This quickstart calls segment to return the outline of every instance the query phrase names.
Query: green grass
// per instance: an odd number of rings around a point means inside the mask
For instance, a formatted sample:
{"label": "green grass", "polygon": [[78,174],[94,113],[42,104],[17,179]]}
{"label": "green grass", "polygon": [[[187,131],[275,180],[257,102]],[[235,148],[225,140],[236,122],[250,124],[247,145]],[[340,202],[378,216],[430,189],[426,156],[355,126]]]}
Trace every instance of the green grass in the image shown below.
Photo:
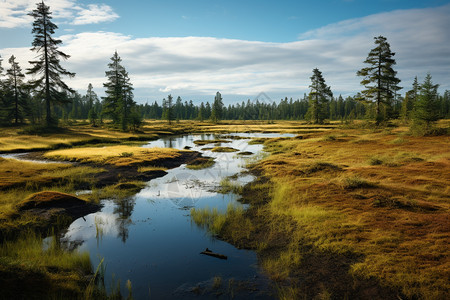
{"label": "green grass", "polygon": [[218,192],[224,194],[232,192],[233,193],[237,194],[241,194],[243,189],[243,186],[237,182],[236,181],[232,181],[230,178],[226,177],[227,178],[223,178],[220,182],[220,186],[218,190]]}
{"label": "green grass", "polygon": [[4,296],[13,298],[17,297],[32,298],[40,297],[49,298],[55,297],[59,298],[72,297],[82,294],[84,288],[85,280],[83,276],[92,273],[92,269],[89,254],[85,252],[81,253],[76,251],[69,252],[62,249],[54,238],[49,241],[47,245],[43,248],[43,241],[41,237],[32,232],[23,235],[14,241],[4,241],[0,246],[0,273],[8,274],[8,277],[3,277],[2,283],[7,285],[2,287],[2,297]]}

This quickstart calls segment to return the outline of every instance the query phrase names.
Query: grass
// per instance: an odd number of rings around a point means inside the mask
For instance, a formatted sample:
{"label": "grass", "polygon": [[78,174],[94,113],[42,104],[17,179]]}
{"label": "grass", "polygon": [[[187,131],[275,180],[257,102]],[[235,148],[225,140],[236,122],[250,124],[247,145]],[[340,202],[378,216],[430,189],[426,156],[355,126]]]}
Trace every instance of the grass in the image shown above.
{"label": "grass", "polygon": [[206,229],[214,235],[219,236],[226,236],[231,238],[233,242],[238,243],[242,236],[247,236],[248,238],[252,231],[252,224],[244,215],[244,210],[242,206],[229,204],[225,213],[221,213],[215,208],[211,209],[207,208],[201,209],[192,208],[190,212],[192,222]]}
{"label": "grass", "polygon": [[89,163],[104,164],[109,164],[117,166],[148,165],[156,166],[164,160],[174,159],[180,157],[184,151],[167,148],[145,148],[123,145],[118,146],[112,146],[99,148],[97,147],[91,147],[57,150],[45,153],[44,157],[51,159]]}
{"label": "grass", "polygon": [[83,285],[86,279],[82,276],[92,273],[92,269],[89,254],[85,252],[69,252],[62,249],[54,238],[49,241],[47,246],[43,248],[43,241],[41,237],[31,232],[30,232],[14,241],[5,241],[0,246],[0,272],[2,275],[2,297],[11,298],[36,298],[44,295],[49,298],[73,298],[83,293]]}
{"label": "grass", "polygon": [[243,189],[243,186],[237,182],[236,181],[232,181],[230,178],[226,177],[227,178],[223,178],[220,182],[220,186],[218,190],[219,193],[223,193],[224,194],[232,192],[233,193],[238,194],[242,193]]}
{"label": "grass", "polygon": [[89,125],[78,122],[74,123],[70,126],[58,131],[49,132],[45,130],[28,130],[21,127],[14,127],[2,128],[0,135],[0,152],[18,152],[70,148],[85,145],[94,145],[153,140],[163,135],[190,133],[225,133],[248,132],[265,132],[269,133],[274,132],[290,133],[317,132],[328,131],[336,127],[336,124],[325,125],[318,127],[311,126],[305,122],[291,121],[276,121],[268,125],[266,121],[222,121],[217,124],[212,123],[208,121],[203,122],[193,121],[182,121],[169,125],[166,121],[156,120],[145,120],[142,127],[140,129],[140,133],[126,132],[113,129],[107,124],[94,128]]}
{"label": "grass", "polygon": [[187,168],[193,170],[199,170],[212,167],[215,163],[215,159],[213,158],[207,158],[201,157],[199,158],[198,158],[186,165]]}
{"label": "grass", "polygon": [[85,197],[90,200],[94,202],[98,202],[102,199],[114,199],[121,200],[130,197],[134,195],[146,186],[146,182],[140,181],[126,181],[128,182],[123,182],[112,185],[99,189],[93,189],[91,194],[86,195]]}
{"label": "grass", "polygon": [[232,141],[221,139],[215,139],[213,140],[196,140],[195,139],[194,144],[201,146],[211,144],[229,143]]}
{"label": "grass", "polygon": [[210,150],[213,152],[236,152],[240,150],[230,147],[223,147],[217,146],[219,147],[214,147],[214,148]]}
{"label": "grass", "polygon": [[[76,188],[85,187],[90,188],[94,182],[95,175],[104,170],[85,166],[73,166],[68,164],[50,163],[46,164],[20,161],[13,159],[6,159],[0,158],[0,219],[7,220],[16,213],[16,205],[21,201],[33,193],[41,191],[45,189],[69,193],[74,193]],[[0,229],[7,227],[8,222],[5,221],[0,224]]]}
{"label": "grass", "polygon": [[[402,298],[433,299],[448,299],[450,268],[447,257],[450,252],[448,223],[450,204],[449,193],[450,163],[449,138],[440,136],[414,137],[404,138],[407,128],[399,126],[387,131],[359,128],[336,129],[332,136],[339,136],[339,143],[330,143],[329,133],[323,132],[308,135],[306,139],[272,139],[264,141],[265,149],[272,154],[253,165],[252,169],[260,176],[257,181],[242,188],[243,202],[251,204],[250,208],[234,217],[228,212],[221,214],[213,210],[193,211],[191,215],[196,223],[201,224],[223,238],[237,245],[257,250],[263,267],[272,279],[280,283],[279,298],[288,298],[293,295],[297,298],[359,298],[363,297],[385,298],[379,295],[398,295]],[[378,293],[367,286],[377,286]]]}

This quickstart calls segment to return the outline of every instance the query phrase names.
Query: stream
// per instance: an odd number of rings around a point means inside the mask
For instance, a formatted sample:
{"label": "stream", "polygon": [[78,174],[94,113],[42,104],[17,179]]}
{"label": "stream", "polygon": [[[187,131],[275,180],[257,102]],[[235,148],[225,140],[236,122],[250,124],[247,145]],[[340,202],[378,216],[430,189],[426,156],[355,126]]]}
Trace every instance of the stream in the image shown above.
{"label": "stream", "polygon": [[[220,145],[254,153],[255,154],[243,156],[232,153],[216,153],[203,149],[215,145],[196,146],[195,140],[212,140],[220,137],[213,134],[189,135],[165,137],[148,143],[142,147],[167,147],[183,149],[187,146],[192,150],[201,152],[203,156],[214,157],[216,162],[211,168],[190,171],[185,165],[169,170],[165,176],[149,181],[146,187],[134,196],[123,199],[107,199],[102,201],[103,208],[97,212],[75,220],[70,226],[62,239],[64,243],[77,246],[80,251],[89,251],[94,269],[104,258],[105,282],[108,291],[120,281],[120,288],[125,298],[128,292],[126,286],[127,280],[131,281],[133,299],[249,299],[273,299],[273,294],[269,279],[261,272],[255,251],[241,250],[214,237],[190,221],[190,208],[215,208],[224,212],[229,204],[240,205],[235,194],[221,194],[214,192],[223,178],[235,175],[240,185],[254,180],[253,176],[243,173],[247,160],[261,156],[262,145],[249,145],[250,138],[288,136],[292,135],[268,134],[231,134],[242,139],[226,139],[231,142]],[[227,256],[227,260],[199,254],[207,248]]]}

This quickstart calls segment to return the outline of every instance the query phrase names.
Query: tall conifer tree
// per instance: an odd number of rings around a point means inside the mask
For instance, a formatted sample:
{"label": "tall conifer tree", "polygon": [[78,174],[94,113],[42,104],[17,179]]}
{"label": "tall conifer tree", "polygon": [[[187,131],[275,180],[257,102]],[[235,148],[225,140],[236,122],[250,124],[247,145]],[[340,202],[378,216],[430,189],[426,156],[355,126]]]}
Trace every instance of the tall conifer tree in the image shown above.
{"label": "tall conifer tree", "polygon": [[37,59],[29,62],[32,66],[27,73],[38,77],[29,83],[33,88],[38,89],[38,91],[45,100],[46,114],[46,122],[47,126],[54,125],[56,121],[52,118],[51,111],[51,105],[55,103],[68,101],[64,94],[65,91],[74,92],[61,79],[61,75],[72,77],[76,74],[68,71],[60,65],[60,58],[67,60],[70,56],[57,49],[62,42],[61,40],[52,37],[58,27],[51,20],[52,18],[49,6],[46,6],[43,1],[37,4],[37,8],[28,14],[34,18],[32,33],[33,33],[35,38],[32,44],[33,48],[31,50],[37,53]]}
{"label": "tall conifer tree", "polygon": [[364,63],[368,64],[369,66],[362,69],[357,72],[357,75],[364,78],[360,83],[366,87],[362,92],[366,101],[373,102],[375,103],[375,116],[377,124],[386,119],[389,118],[389,112],[392,107],[392,101],[397,91],[402,88],[398,86],[401,80],[396,77],[397,72],[393,70],[393,67],[396,63],[393,57],[396,54],[390,50],[390,46],[386,38],[382,36],[374,37],[376,46],[370,51]]}
{"label": "tall conifer tree", "polygon": [[211,120],[215,123],[219,122],[222,118],[223,110],[223,100],[221,95],[220,92],[217,92],[215,98],[214,97],[214,102],[212,107],[211,116]]}
{"label": "tall conifer tree", "polygon": [[9,60],[11,67],[7,70],[7,74],[8,78],[6,84],[9,88],[11,96],[13,101],[12,106],[13,117],[15,121],[15,125],[19,123],[19,119],[23,119],[24,111],[26,107],[26,103],[24,99],[22,90],[23,82],[25,75],[23,74],[18,62],[15,61],[16,57],[12,55]]}
{"label": "tall conifer tree", "polygon": [[316,68],[315,68],[311,77],[311,85],[309,86],[311,90],[309,94],[309,109],[308,113],[315,124],[323,123],[323,120],[327,117],[328,113],[328,102],[332,99],[333,95],[330,88],[326,84],[321,72]]}
{"label": "tall conifer tree", "polygon": [[433,84],[431,75],[428,73],[424,80],[423,84],[421,84],[419,88],[419,92],[417,101],[414,105],[414,112],[413,114],[416,125],[423,122],[426,130],[430,129],[431,124],[436,121],[440,118],[439,113],[439,99],[437,90],[439,86],[438,84]]}
{"label": "tall conifer tree", "polygon": [[105,72],[108,81],[103,84],[105,88],[106,97],[103,97],[103,114],[109,115],[115,124],[120,124],[122,129],[125,131],[130,120],[130,112],[135,103],[133,99],[133,89],[128,73],[121,64],[122,60],[116,51],[115,51],[108,66],[109,70]]}

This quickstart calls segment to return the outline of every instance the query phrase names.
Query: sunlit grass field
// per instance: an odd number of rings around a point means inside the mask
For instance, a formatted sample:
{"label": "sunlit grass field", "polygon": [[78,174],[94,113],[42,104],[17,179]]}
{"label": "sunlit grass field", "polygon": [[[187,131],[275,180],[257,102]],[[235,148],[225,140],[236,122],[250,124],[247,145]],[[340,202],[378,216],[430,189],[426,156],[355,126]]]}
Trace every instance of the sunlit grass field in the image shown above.
{"label": "sunlit grass field", "polygon": [[[265,149],[272,154],[252,167],[263,178],[268,178],[269,182],[257,182],[243,190],[244,200],[254,204],[247,212],[230,211],[225,216],[209,210],[192,210],[193,219],[200,224],[209,223],[213,233],[242,246],[253,247],[259,251],[262,265],[271,277],[278,282],[292,282],[280,288],[280,297],[285,299],[310,296],[296,279],[302,267],[310,263],[305,260],[305,245],[321,253],[332,253],[336,256],[357,257],[345,272],[358,278],[376,279],[381,285],[400,290],[404,297],[426,299],[447,299],[450,286],[448,279],[450,275],[450,224],[450,136],[415,137],[408,133],[408,128],[400,126],[388,129],[335,129],[330,133],[324,132],[305,136],[301,139],[271,139],[265,141]],[[320,293],[332,296],[334,292],[324,285]],[[262,202],[265,193],[270,195]]]}
{"label": "sunlit grass field", "polygon": [[[354,258],[346,269],[340,270],[351,278],[368,279],[375,280],[381,285],[401,291],[403,297],[425,299],[447,299],[450,286],[449,234],[450,214],[450,136],[415,137],[401,124],[386,128],[374,128],[359,122],[342,125],[338,122],[317,126],[295,121],[268,122],[264,121],[223,121],[219,123],[186,121],[174,122],[171,126],[162,121],[146,121],[140,133],[121,132],[104,127],[95,128],[85,125],[78,125],[61,133],[33,135],[20,133],[18,128],[8,128],[0,132],[0,151],[46,150],[45,158],[120,167],[133,166],[140,172],[162,171],[166,169],[159,161],[177,159],[184,151],[169,149],[142,148],[132,143],[165,135],[189,133],[278,132],[295,133],[294,138],[255,139],[254,143],[262,143],[271,156],[262,156],[259,162],[251,161],[253,170],[260,178],[249,186],[243,187],[225,179],[222,183],[222,190],[243,194],[243,202],[253,204],[246,211],[241,207],[229,207],[225,216],[213,210],[191,210],[193,221],[240,247],[256,249],[260,256],[261,265],[270,277],[280,284],[278,289],[280,299],[309,297],[308,288],[312,293],[315,287],[304,288],[300,280],[302,268],[309,264],[305,248],[332,256]],[[118,184],[97,189],[93,187],[94,177],[104,170],[100,167],[56,163],[42,164],[0,158],[0,228],[22,229],[40,225],[42,221],[29,214],[18,215],[17,204],[31,194],[44,190],[50,190],[73,194],[79,185],[93,188],[92,194],[85,196],[86,200],[97,201],[106,197],[125,197],[142,187],[142,182],[126,183],[134,189],[125,190]],[[1,272],[20,271],[14,261],[6,262],[5,257],[16,255],[13,250],[23,244],[4,244]],[[64,288],[63,281],[67,279],[67,291],[74,290],[79,279],[68,273],[86,264],[82,258],[74,266],[67,266],[67,274],[55,279]],[[41,274],[39,270],[53,270],[51,259],[37,264],[23,274]],[[318,294],[332,297],[335,291],[324,283]],[[443,120],[439,126],[448,127],[450,122]],[[34,254],[27,258],[16,258],[33,261]]]}
{"label": "sunlit grass field", "polygon": [[180,156],[183,151],[167,148],[146,148],[120,145],[118,146],[96,147],[86,147],[51,151],[47,152],[44,156],[51,159],[69,161],[85,162],[101,164],[108,164],[118,166],[149,165],[153,165],[162,160],[170,159],[174,159]]}
{"label": "sunlit grass field", "polygon": [[160,136],[187,133],[222,133],[245,132],[271,132],[294,133],[306,133],[322,131],[328,131],[336,127],[337,123],[322,125],[319,127],[310,125],[305,122],[293,121],[277,121],[273,122],[261,121],[222,121],[217,124],[212,123],[209,121],[202,122],[196,121],[185,121],[173,122],[169,125],[167,121],[155,120],[146,120],[138,132],[125,132],[108,127],[108,123],[101,127],[93,127],[83,124],[75,124],[55,133],[32,133],[19,127],[3,128],[0,132],[0,152],[21,152],[37,150],[49,150],[74,147],[92,144],[98,144],[119,143],[148,140],[156,139]]}

